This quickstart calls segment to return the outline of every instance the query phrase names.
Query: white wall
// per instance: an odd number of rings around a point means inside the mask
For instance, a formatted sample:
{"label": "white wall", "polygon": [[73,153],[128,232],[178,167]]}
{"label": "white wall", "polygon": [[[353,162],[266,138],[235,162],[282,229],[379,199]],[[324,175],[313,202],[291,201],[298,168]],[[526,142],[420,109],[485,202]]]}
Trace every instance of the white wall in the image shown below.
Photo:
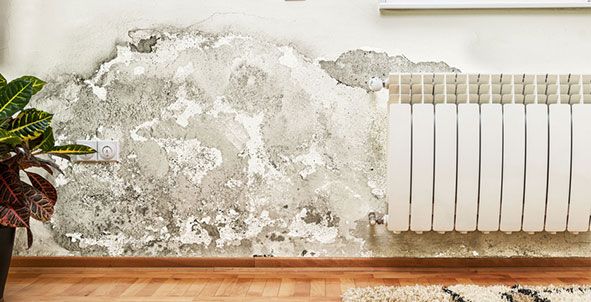
{"label": "white wall", "polygon": [[290,43],[310,57],[334,58],[343,51],[363,47],[387,51],[390,55],[403,54],[412,60],[441,60],[466,72],[591,73],[591,10],[524,10],[379,12],[376,0],[317,0],[295,1],[269,0],[235,0],[213,1],[177,0],[171,1],[139,0],[117,1],[94,0],[90,1],[68,0],[0,0],[0,71],[10,77],[28,73],[44,76],[64,72],[88,73],[112,52],[114,43],[127,41],[127,31],[134,28],[147,28],[161,25],[185,27],[193,25],[198,29],[217,31],[224,30],[264,36],[286,44]]}
{"label": "white wall", "polygon": [[[379,12],[376,0],[316,0],[296,1],[270,0],[167,1],[141,0],[115,1],[99,0],[0,0],[0,72],[10,78],[29,73],[51,81],[34,104],[56,114],[54,126],[61,140],[71,141],[92,136],[121,140],[124,160],[117,166],[73,165],[66,175],[101,175],[101,179],[80,177],[59,189],[63,200],[51,225],[38,225],[35,249],[20,252],[30,255],[249,256],[256,254],[348,256],[424,257],[525,256],[590,256],[589,235],[512,234],[459,234],[393,235],[382,227],[368,228],[367,212],[383,208],[384,160],[385,98],[350,85],[339,85],[336,77],[365,78],[378,65],[367,58],[381,56],[358,51],[348,59],[330,63],[323,67],[315,62],[319,58],[333,59],[347,51],[365,47],[385,51],[392,55],[402,54],[414,61],[443,61],[466,72],[591,73],[591,10]],[[244,43],[239,38],[225,47],[170,52],[183,38],[161,38],[152,54],[142,54],[121,46],[121,55],[100,73],[92,73],[102,62],[114,57],[115,43],[127,44],[129,29],[194,26],[188,35],[200,39],[208,35],[194,31],[217,32],[230,31],[255,37]],[[277,158],[287,158],[278,179],[252,168],[242,155],[263,160],[262,172]],[[202,242],[198,235],[189,248],[177,228],[192,231],[197,219],[210,217],[217,217],[198,231],[209,239]],[[63,72],[81,74],[106,91],[100,99],[87,84],[72,76],[56,77]],[[207,164],[214,158],[195,146],[221,154],[222,164],[198,165],[177,160],[191,158]],[[199,167],[208,176],[185,187],[182,173],[193,173]],[[249,186],[244,195],[224,184],[237,177]],[[184,65],[200,71],[181,81],[172,77]],[[185,114],[178,101],[195,117],[187,124],[179,124],[174,114]],[[232,212],[217,214],[219,207],[230,209],[243,204],[239,218]],[[217,106],[221,99],[233,109],[218,117]],[[303,179],[300,171],[311,165],[317,175]],[[177,153],[159,145],[164,140],[185,151]],[[196,94],[191,102],[179,93],[188,89]],[[146,131],[146,141],[131,137],[139,131]],[[234,68],[235,57],[246,62],[243,68]],[[301,157],[312,157],[311,164],[302,163]],[[250,178],[262,176],[261,181],[248,184]],[[241,221],[254,221],[254,231]],[[133,192],[148,192],[139,200]],[[368,69],[358,68],[358,64],[371,65]],[[212,35],[217,39],[234,35]],[[281,60],[286,56],[292,60],[287,64]],[[153,244],[153,237],[163,244]],[[136,190],[128,194],[127,186]],[[177,31],[159,30],[164,34]]]}

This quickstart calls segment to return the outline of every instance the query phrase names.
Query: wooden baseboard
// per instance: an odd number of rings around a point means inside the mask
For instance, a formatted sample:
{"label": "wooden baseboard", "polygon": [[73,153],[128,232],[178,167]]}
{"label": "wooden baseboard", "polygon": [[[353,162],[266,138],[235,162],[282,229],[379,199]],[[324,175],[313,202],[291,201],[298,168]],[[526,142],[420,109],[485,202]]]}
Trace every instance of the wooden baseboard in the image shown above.
{"label": "wooden baseboard", "polygon": [[269,268],[274,267],[384,267],[444,267],[451,268],[474,267],[591,267],[591,257],[568,257],[538,258],[513,257],[507,258],[365,258],[312,258],[296,257],[292,258],[282,257],[226,258],[222,257],[213,258],[136,257],[40,257],[14,256],[10,265],[17,267],[242,267],[246,268],[265,267]]}

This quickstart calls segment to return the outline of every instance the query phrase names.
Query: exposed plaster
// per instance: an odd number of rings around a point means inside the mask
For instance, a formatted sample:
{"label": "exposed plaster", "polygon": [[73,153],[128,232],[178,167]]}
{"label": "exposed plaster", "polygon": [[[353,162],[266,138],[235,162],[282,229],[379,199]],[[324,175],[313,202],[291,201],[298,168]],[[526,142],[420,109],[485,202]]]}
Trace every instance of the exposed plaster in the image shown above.
{"label": "exposed plaster", "polygon": [[122,147],[121,162],[117,164],[62,164],[66,174],[57,179],[60,198],[52,223],[34,226],[39,230],[35,249],[28,251],[18,248],[18,254],[144,256],[425,256],[453,257],[494,256],[589,256],[591,249],[588,235],[533,235],[534,240],[524,240],[524,234],[504,235],[413,234],[393,235],[382,226],[368,227],[367,214],[372,211],[385,211],[385,163],[386,101],[364,90],[366,80],[372,76],[384,76],[392,71],[419,72],[458,72],[443,62],[414,63],[402,57],[372,50],[352,50],[331,61],[308,58],[292,46],[279,45],[260,37],[202,32],[194,30],[153,29],[130,31],[130,45],[116,47],[116,55],[101,64],[93,75],[87,78],[74,75],[58,75],[36,98],[34,105],[53,112],[57,138],[64,143],[85,138],[118,139]]}
{"label": "exposed plaster", "polygon": [[156,45],[158,38],[154,36],[145,39],[141,39],[135,44],[131,43],[129,44],[132,51],[134,51],[144,53],[148,53],[153,51],[153,47]]}
{"label": "exposed plaster", "polygon": [[391,56],[384,52],[368,49],[358,49],[348,51],[340,55],[335,61],[320,60],[319,65],[341,84],[362,88],[369,91],[367,81],[373,77],[378,77],[384,79],[392,72],[460,72],[459,69],[451,67],[444,62],[419,62],[415,63],[401,55]]}

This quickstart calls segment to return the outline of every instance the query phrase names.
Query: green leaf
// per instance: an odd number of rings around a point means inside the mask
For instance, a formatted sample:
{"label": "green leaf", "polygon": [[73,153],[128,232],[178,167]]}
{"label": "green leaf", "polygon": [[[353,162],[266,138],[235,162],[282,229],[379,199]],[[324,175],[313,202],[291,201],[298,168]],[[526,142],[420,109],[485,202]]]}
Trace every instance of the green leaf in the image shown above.
{"label": "green leaf", "polygon": [[17,117],[10,121],[7,130],[11,133],[18,136],[23,140],[27,141],[32,140],[41,136],[50,125],[53,115],[49,113],[35,109],[27,109],[20,112]]}
{"label": "green leaf", "polygon": [[18,167],[13,165],[0,164],[0,225],[11,227],[28,227],[29,223],[30,211],[29,206],[23,194],[23,188],[20,180]]}
{"label": "green leaf", "polygon": [[6,144],[0,144],[0,161],[3,161],[9,158],[12,155],[8,154],[14,150],[14,147],[11,146]]}
{"label": "green leaf", "polygon": [[33,76],[23,76],[17,79],[22,80],[30,82],[32,85],[32,95],[36,94],[39,91],[43,88],[46,83],[46,82],[37,78]]}
{"label": "green leaf", "polygon": [[21,143],[21,141],[19,137],[12,134],[5,130],[1,129],[0,130],[0,143],[3,144],[8,144],[12,146],[14,146],[20,143]]}
{"label": "green leaf", "polygon": [[0,119],[2,119],[10,117],[17,112],[23,109],[28,103],[32,95],[32,89],[33,84],[29,81],[17,79],[17,80],[12,81],[5,86],[0,89]]}
{"label": "green leaf", "polygon": [[54,147],[55,142],[54,139],[53,130],[51,126],[49,126],[45,131],[42,136],[30,142],[30,150],[34,151],[35,150],[40,149],[43,151],[47,151]]}
{"label": "green leaf", "polygon": [[70,145],[56,146],[50,149],[47,153],[57,155],[74,155],[91,154],[96,152],[97,151],[92,148],[87,146],[74,144]]}
{"label": "green leaf", "polygon": [[4,87],[5,85],[6,87],[7,82],[3,75],[1,73],[0,75],[0,88]]}

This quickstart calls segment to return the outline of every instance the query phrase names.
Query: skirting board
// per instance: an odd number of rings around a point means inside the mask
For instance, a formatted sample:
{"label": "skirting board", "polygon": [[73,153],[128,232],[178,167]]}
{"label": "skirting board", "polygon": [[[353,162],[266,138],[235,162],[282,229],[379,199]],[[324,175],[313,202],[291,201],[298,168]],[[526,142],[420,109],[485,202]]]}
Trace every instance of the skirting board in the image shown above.
{"label": "skirting board", "polygon": [[273,257],[233,258],[220,257],[216,258],[205,258],[143,257],[78,257],[74,256],[62,257],[56,257],[14,256],[10,265],[17,267],[243,267],[247,268],[262,267],[270,268],[275,267],[407,267],[446,267],[451,268],[474,267],[591,267],[591,257],[561,257],[543,258],[539,257],[529,258],[523,257],[495,258],[381,258],[301,258]]}

